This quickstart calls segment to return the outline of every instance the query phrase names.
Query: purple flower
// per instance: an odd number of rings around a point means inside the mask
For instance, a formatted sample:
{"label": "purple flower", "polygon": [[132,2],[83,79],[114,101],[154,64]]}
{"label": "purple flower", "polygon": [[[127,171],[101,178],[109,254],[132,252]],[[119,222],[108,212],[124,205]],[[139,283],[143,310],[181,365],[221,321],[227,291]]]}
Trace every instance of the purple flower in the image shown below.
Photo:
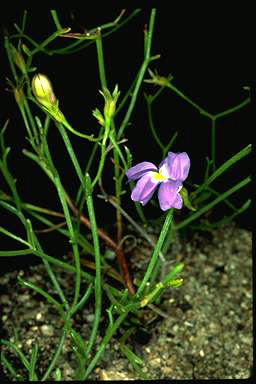
{"label": "purple flower", "polygon": [[182,182],[187,178],[190,167],[190,160],[188,154],[185,152],[178,153],[168,152],[168,156],[162,162],[158,169],[153,163],[147,162],[143,162],[136,165],[127,170],[126,175],[128,178],[128,182],[139,179],[136,185],[132,192],[131,196],[132,200],[140,202],[144,206],[150,200],[158,186],[160,184],[158,191],[158,196],[160,207],[163,211],[173,208],[182,209],[182,198],[179,192],[182,187]]}

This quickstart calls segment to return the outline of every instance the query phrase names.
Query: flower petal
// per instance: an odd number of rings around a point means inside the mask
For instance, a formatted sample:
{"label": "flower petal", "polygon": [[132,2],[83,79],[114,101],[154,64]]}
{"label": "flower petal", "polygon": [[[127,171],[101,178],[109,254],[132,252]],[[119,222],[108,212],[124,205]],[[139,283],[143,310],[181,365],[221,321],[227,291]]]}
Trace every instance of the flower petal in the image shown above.
{"label": "flower petal", "polygon": [[157,171],[157,167],[152,163],[148,162],[142,162],[132,167],[127,170],[126,175],[128,178],[128,182],[132,180],[135,180],[143,176],[146,172],[153,171]]}
{"label": "flower petal", "polygon": [[181,196],[178,192],[181,186],[182,186],[182,182],[180,181],[170,181],[162,183],[161,184],[158,191],[158,196],[160,207],[164,212],[168,209],[172,208],[181,209],[183,201]]}
{"label": "flower petal", "polygon": [[162,164],[162,174],[166,177],[167,174],[169,178],[173,180],[179,180],[184,181],[187,177],[189,172],[190,166],[190,160],[188,155],[186,152],[178,153],[176,154],[172,152],[168,152],[168,156],[164,161]]}
{"label": "flower petal", "polygon": [[153,181],[152,176],[153,172],[147,172],[145,175],[140,178],[132,192],[131,196],[132,200],[137,201],[141,203],[144,205],[149,201],[156,189],[159,183],[160,182]]}

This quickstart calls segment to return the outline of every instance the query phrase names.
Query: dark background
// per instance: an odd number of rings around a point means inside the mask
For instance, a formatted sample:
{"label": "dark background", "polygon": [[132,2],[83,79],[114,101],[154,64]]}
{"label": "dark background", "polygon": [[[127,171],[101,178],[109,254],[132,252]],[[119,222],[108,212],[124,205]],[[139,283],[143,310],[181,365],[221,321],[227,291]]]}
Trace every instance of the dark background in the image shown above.
{"label": "dark background", "polygon": [[[210,113],[219,113],[240,103],[248,97],[248,92],[242,88],[252,84],[252,76],[249,43],[250,30],[240,26],[240,19],[226,19],[226,17],[215,19],[204,18],[188,22],[189,14],[184,16],[167,13],[164,9],[157,10],[151,54],[161,54],[161,58],[151,63],[149,67],[165,77],[170,73],[174,76],[173,83],[177,88]],[[98,126],[91,112],[96,108],[103,109],[103,97],[99,94],[100,84],[95,43],[83,51],[71,55],[57,56],[47,56],[42,53],[36,55],[33,63],[39,72],[47,74],[51,80],[62,111],[72,126],[79,131],[97,136]],[[178,129],[178,136],[172,148],[174,152],[186,151],[191,159],[191,169],[188,180],[193,183],[201,183],[203,179],[207,156],[210,157],[210,119],[200,115],[198,111],[166,88],[153,106],[153,119],[159,135],[163,141],[169,141],[171,135]],[[22,148],[31,149],[25,138],[26,131],[13,95],[5,91],[6,85],[5,77],[12,78],[5,52],[1,50],[2,65],[1,96],[2,111],[1,116],[1,124],[10,119],[9,125],[5,135],[6,145],[11,147],[9,158],[9,168],[17,179],[17,186],[21,197],[24,201],[58,210],[60,206],[53,186],[39,168],[22,154]],[[112,91],[117,82],[123,96],[130,85],[143,61],[143,32],[145,24],[149,24],[150,10],[143,10],[118,31],[103,39],[106,73],[108,88]],[[161,160],[161,152],[151,135],[143,92],[154,93],[159,88],[143,83],[137,104],[130,120],[131,124],[125,131],[126,143],[133,155],[133,164],[143,161],[150,161],[158,165]],[[250,134],[252,127],[250,105],[233,114],[217,120],[216,133],[216,165],[219,166],[251,142]],[[79,184],[57,129],[51,124],[49,135],[50,149],[63,183],[70,195],[74,197]],[[83,32],[83,28],[90,29],[107,22],[113,21],[119,14],[119,10],[104,12],[72,12],[65,10],[58,13],[62,27],[71,27],[73,32]],[[28,11],[27,34],[39,43],[56,30],[49,11],[37,13]],[[212,185],[218,192],[224,192],[243,179],[251,173],[251,160],[248,155],[230,169]],[[99,227],[113,226],[115,219],[113,208],[95,197],[94,203]],[[49,235],[41,235],[40,239],[50,254],[61,254],[69,250],[70,246],[53,233]],[[90,153],[91,144],[69,133],[69,135],[81,165],[85,165]],[[0,217],[1,225],[25,238],[24,228],[16,221],[9,224],[10,217],[1,208]],[[17,12],[3,17],[2,25],[10,34],[15,32],[13,22],[21,26],[22,12]],[[112,165],[108,159],[103,180],[106,191],[110,194],[114,193]],[[251,196],[249,185],[232,195],[230,200],[239,207]],[[249,209],[236,219],[237,223],[244,228],[251,229],[251,210]],[[129,190],[123,199],[123,206],[132,217],[137,218]],[[143,209],[147,218],[159,217],[159,209],[149,204]],[[1,249],[13,249],[20,248],[18,243],[10,242],[1,234]],[[225,212],[225,206],[221,204],[215,208],[219,219]],[[57,47],[64,46],[68,41],[60,38],[50,46]],[[117,128],[124,116],[122,112],[117,117],[116,122]],[[0,182],[2,190],[9,192],[1,176]],[[180,17],[179,28],[172,20]],[[95,175],[98,163],[91,168]],[[43,118],[43,113],[37,109],[36,113]],[[42,224],[35,223],[35,228],[42,228]],[[20,261],[15,258],[15,265],[25,260]],[[125,16],[132,12],[127,10]]]}

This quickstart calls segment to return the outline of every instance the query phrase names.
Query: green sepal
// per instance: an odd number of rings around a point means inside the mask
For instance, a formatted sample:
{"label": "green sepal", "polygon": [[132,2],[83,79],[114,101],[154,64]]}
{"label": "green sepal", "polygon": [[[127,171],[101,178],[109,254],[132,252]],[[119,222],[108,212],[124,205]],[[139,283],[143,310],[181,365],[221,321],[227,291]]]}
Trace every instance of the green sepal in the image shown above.
{"label": "green sepal", "polygon": [[45,112],[49,114],[57,121],[61,123],[62,123],[66,120],[63,114],[59,109],[58,106],[58,101],[57,104],[52,106],[52,105],[49,104],[47,107],[45,105],[41,105],[41,107]]}
{"label": "green sepal", "polygon": [[191,202],[190,201],[188,196],[188,192],[186,188],[184,187],[183,186],[180,192],[181,195],[183,199],[184,205],[189,209],[193,211],[196,211],[196,208],[192,206]]}

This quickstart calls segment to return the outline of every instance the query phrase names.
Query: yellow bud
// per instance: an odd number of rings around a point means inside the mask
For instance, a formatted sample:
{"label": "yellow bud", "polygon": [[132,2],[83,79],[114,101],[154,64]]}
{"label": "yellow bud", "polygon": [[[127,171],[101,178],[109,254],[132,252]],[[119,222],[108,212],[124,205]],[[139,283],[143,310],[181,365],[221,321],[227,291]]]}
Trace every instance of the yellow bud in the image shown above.
{"label": "yellow bud", "polygon": [[40,103],[46,107],[48,108],[52,106],[55,106],[57,101],[55,95],[53,91],[52,85],[48,77],[45,75],[38,73],[33,77],[32,82],[32,90],[34,95],[38,101]]}
{"label": "yellow bud", "polygon": [[48,77],[45,75],[39,73],[33,77],[31,87],[32,85],[32,90],[34,95],[39,103],[43,106],[42,108],[48,113],[56,120],[63,123],[66,120],[63,114],[60,110],[58,106],[58,102],[55,95],[53,91],[52,85]]}

